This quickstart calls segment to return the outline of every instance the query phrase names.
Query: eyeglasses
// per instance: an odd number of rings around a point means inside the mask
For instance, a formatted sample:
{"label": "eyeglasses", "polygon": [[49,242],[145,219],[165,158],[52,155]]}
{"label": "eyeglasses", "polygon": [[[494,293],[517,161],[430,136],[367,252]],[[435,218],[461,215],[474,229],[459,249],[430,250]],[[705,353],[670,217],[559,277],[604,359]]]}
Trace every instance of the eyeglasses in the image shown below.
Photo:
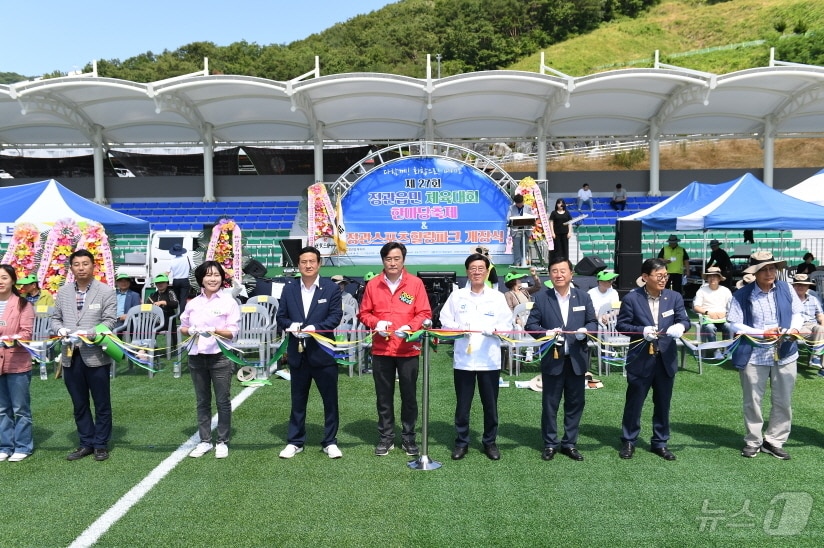
{"label": "eyeglasses", "polygon": [[483,267],[474,267],[467,269],[467,272],[472,273],[483,273],[487,271],[487,268]]}
{"label": "eyeglasses", "polygon": [[659,281],[664,280],[666,280],[669,276],[669,274],[658,274],[654,275],[649,273],[648,277]]}

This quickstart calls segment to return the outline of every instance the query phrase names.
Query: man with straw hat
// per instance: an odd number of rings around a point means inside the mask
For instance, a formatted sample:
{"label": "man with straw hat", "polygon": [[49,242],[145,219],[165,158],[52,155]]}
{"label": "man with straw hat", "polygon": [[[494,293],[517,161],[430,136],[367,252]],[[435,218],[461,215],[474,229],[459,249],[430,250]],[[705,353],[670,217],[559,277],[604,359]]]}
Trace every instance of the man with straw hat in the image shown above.
{"label": "man with straw hat", "polygon": [[[743,412],[746,430],[745,445],[741,453],[743,457],[752,458],[763,452],[782,460],[788,460],[791,456],[782,448],[790,435],[792,414],[791,401],[796,378],[798,352],[795,339],[783,336],[799,333],[803,323],[801,302],[788,283],[777,279],[778,270],[786,267],[786,261],[775,260],[769,251],[759,251],[750,256],[750,266],[743,272],[755,275],[755,281],[734,292],[728,315],[728,320],[734,333],[742,333],[756,339],[756,345],[743,341],[733,349],[732,362],[739,372],[743,396]],[[769,380],[771,408],[766,431],[762,414],[762,400]]]}
{"label": "man with straw hat", "polygon": [[809,365],[820,369],[822,365],[822,361],[821,354],[814,353],[821,351],[821,346],[824,341],[824,311],[819,300],[816,296],[809,293],[809,289],[816,284],[809,280],[808,274],[797,274],[794,277],[792,283],[793,287],[802,304],[802,310],[803,324],[801,332],[805,339],[813,344]]}
{"label": "man with straw hat", "polygon": [[[715,341],[718,327],[721,326],[723,336],[728,339],[728,325],[726,320],[727,312],[732,295],[728,288],[719,284],[726,280],[719,267],[713,266],[708,268],[702,276],[706,281],[697,291],[693,301],[693,309],[699,316],[699,338],[704,342]],[[719,359],[723,357],[720,350],[716,350],[714,358]]]}

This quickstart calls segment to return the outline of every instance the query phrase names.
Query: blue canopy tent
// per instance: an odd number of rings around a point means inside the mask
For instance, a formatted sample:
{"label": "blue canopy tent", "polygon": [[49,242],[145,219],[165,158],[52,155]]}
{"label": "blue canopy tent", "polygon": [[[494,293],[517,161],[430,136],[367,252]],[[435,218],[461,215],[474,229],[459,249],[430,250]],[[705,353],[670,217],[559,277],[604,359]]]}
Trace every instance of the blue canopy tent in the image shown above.
{"label": "blue canopy tent", "polygon": [[3,206],[0,210],[0,225],[6,225],[3,235],[9,234],[15,224],[26,222],[34,223],[42,230],[46,230],[60,219],[69,218],[79,222],[86,221],[95,221],[101,223],[107,231],[113,234],[141,234],[150,232],[150,222],[121,213],[95,203],[71,191],[53,179],[45,181],[9,187],[0,188],[0,202]]}
{"label": "blue canopy tent", "polygon": [[697,182],[692,182],[680,192],[647,209],[622,218],[621,220],[641,220],[645,229],[659,231],[667,231],[671,232],[677,230],[677,220],[680,216],[692,213],[697,207],[705,205],[713,201],[730,188],[735,182],[716,184],[708,184]]}
{"label": "blue canopy tent", "polygon": [[692,183],[671,198],[669,208],[664,203],[624,218],[640,220],[645,228],[653,230],[679,231],[736,230],[750,229],[773,230],[824,230],[824,207],[794,198],[767,186],[752,174],[748,173],[735,180],[720,184]]}

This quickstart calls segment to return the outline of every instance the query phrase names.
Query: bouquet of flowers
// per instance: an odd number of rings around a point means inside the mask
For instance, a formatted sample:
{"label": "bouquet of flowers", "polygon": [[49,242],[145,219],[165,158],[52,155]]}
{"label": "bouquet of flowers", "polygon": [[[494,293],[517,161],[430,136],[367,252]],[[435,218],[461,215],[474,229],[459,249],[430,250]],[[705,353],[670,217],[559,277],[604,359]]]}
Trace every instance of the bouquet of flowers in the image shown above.
{"label": "bouquet of flowers", "polygon": [[219,262],[226,272],[227,276],[240,282],[242,278],[242,235],[240,226],[231,219],[221,218],[214,227],[206,252],[206,260],[213,260]]}
{"label": "bouquet of flowers", "polygon": [[38,228],[32,223],[22,223],[15,226],[12,238],[6,252],[1,261],[3,264],[7,264],[13,267],[16,273],[18,279],[36,272],[37,261],[41,250],[41,234]]}
{"label": "bouquet of flowers", "polygon": [[42,285],[42,289],[53,294],[62,286],[70,272],[67,263],[69,257],[73,252],[81,234],[78,226],[73,219],[61,219],[55,223],[43,246],[42,259],[37,274],[38,279]]}
{"label": "bouquet of flowers", "polygon": [[[95,264],[94,275],[95,279],[114,288],[114,264],[108,238],[104,228],[100,223],[94,222],[89,222],[83,228],[82,235],[76,246],[76,249],[85,249],[91,252],[95,258]],[[67,276],[67,282],[71,277],[70,272]]]}

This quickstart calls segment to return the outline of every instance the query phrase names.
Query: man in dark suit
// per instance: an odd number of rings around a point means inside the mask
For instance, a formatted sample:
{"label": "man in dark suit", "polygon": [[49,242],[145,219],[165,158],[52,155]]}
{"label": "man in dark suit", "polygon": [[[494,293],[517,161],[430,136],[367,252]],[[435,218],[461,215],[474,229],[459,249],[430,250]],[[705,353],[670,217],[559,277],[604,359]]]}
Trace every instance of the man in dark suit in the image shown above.
{"label": "man in dark suit", "polygon": [[[597,320],[591,299],[585,291],[570,287],[574,268],[568,259],[560,257],[550,261],[549,274],[554,287],[537,293],[525,327],[527,331],[542,335],[557,336],[557,343],[545,353],[541,361],[542,385],[542,415],[541,422],[544,446],[542,457],[545,461],[552,460],[560,445],[560,452],[573,460],[580,461],[585,457],[576,448],[579,425],[585,403],[585,375],[588,369],[589,359],[586,336],[588,331],[597,331]],[[557,415],[562,395],[564,399],[564,436],[559,442],[557,434]]]}
{"label": "man in dark suit", "polygon": [[339,324],[343,314],[340,290],[337,284],[328,279],[320,279],[321,254],[317,249],[310,246],[300,250],[298,266],[300,278],[286,284],[282,292],[276,317],[278,326],[288,333],[287,361],[291,371],[291,410],[287,435],[287,446],[278,454],[282,458],[290,458],[303,450],[306,436],[305,424],[307,403],[312,380],[314,380],[322,399],[324,408],[324,437],[321,444],[324,452],[331,458],[339,458],[343,455],[337,445],[336,437],[339,424],[338,395],[338,367],[335,358],[326,352],[309,334],[316,331],[331,336],[333,331]]}
{"label": "man in dark suit", "polygon": [[[110,372],[113,362],[100,346],[87,344],[81,337],[92,340],[96,339],[96,326],[101,325],[111,330],[116,322],[116,299],[114,290],[94,278],[94,255],[85,249],[73,252],[69,258],[69,265],[76,281],[64,285],[58,290],[55,307],[51,319],[52,330],[64,339],[60,360],[66,386],[72,400],[79,441],[79,447],[67,456],[67,460],[73,461],[94,454],[95,460],[102,461],[109,457],[108,446],[112,432],[112,413],[110,391]],[[90,406],[90,394],[94,403],[95,415],[93,418]]]}
{"label": "man in dark suit", "polygon": [[622,301],[617,320],[616,328],[630,337],[629,349],[626,362],[627,388],[622,424],[622,446],[618,454],[623,460],[632,458],[641,428],[640,423],[643,404],[651,387],[653,392],[653,433],[651,439],[651,451],[666,460],[675,460],[675,455],[668,450],[667,444],[670,434],[669,417],[674,378],[678,367],[676,342],[691,325],[680,293],[666,289],[668,275],[666,261],[657,258],[645,260],[642,267],[643,286],[629,292]]}

